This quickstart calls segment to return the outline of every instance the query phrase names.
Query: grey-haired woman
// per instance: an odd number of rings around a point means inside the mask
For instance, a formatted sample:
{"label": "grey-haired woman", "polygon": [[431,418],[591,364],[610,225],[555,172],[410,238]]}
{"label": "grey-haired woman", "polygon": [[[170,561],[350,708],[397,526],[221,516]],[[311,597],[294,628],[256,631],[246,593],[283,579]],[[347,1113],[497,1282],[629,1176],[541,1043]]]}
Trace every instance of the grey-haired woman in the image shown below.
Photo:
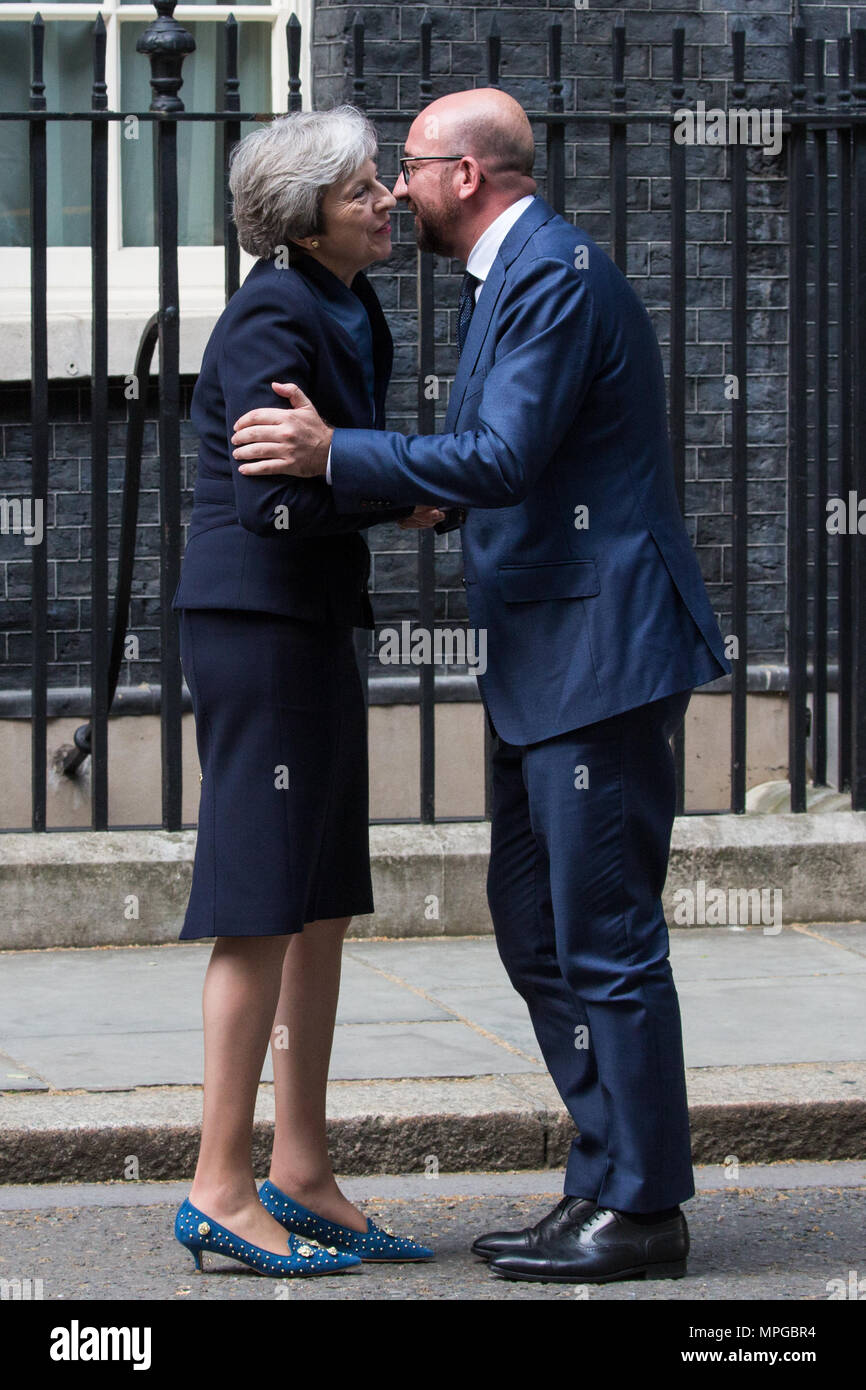
{"label": "grey-haired woman", "polygon": [[[326,1088],[339,988],[341,947],[352,914],[373,911],[369,856],[366,721],[352,628],[373,626],[367,587],[369,552],[359,532],[382,519],[432,525],[442,514],[433,509],[372,507],[357,515],[337,514],[325,480],[264,479],[239,474],[230,443],[235,419],[252,408],[284,405],[271,383],[292,379],[334,425],[384,427],[384,400],[393,354],[390,332],[363,268],[391,254],[389,215],[396,201],[376,176],[376,132],[360,111],[348,106],[281,117],[239,142],[229,175],[240,244],[259,258],[220,318],[206,348],[191,410],[201,444],[189,537],[174,605],[179,615],[182,664],[192,697],[202,782],[193,883],[181,938],[216,937],[204,984],[204,1100],[201,1145],[191,1193],[176,1215],[175,1233],[200,1265],[204,1250],[227,1254],[268,1275],[342,1272],[363,1259],[427,1259],[433,1251],[376,1226],[340,1192],[331,1167],[326,1136]],[[257,1192],[250,1155],[257,1089],[269,1041],[273,1058],[275,1129],[269,1179]]]}

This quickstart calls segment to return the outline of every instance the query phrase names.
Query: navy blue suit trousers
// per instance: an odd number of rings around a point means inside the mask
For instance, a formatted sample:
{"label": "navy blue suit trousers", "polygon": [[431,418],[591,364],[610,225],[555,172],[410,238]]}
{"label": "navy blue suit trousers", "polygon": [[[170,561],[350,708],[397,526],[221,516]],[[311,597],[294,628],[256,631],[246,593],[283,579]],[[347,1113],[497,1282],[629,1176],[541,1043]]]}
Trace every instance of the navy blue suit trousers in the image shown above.
{"label": "navy blue suit trousers", "polygon": [[668,957],[669,939],[661,901],[675,809],[675,771],[669,739],[683,719],[692,691],[687,690],[546,740],[521,747],[494,739],[492,835],[487,891],[500,957],[515,988],[526,1001],[544,1060],[578,1130],[567,1164],[564,1191],[622,1211],[647,1212],[671,1207],[694,1195],[679,1006]]}

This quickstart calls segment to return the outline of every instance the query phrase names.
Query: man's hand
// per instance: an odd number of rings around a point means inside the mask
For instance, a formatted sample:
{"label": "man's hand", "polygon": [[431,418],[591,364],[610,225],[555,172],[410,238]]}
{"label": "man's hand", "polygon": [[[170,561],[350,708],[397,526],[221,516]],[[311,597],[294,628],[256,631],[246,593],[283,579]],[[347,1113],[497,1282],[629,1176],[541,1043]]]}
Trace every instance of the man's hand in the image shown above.
{"label": "man's hand", "polygon": [[432,527],[444,518],[445,514],[442,510],[428,505],[418,505],[411,515],[398,521],[398,526],[403,529],[426,529]]}
{"label": "man's hand", "polygon": [[259,408],[246,413],[235,422],[232,438],[233,456],[240,461],[239,470],[243,474],[258,475],[287,474],[302,477],[313,477],[325,474],[333,430],[326,425],[302,390],[294,384],[272,382],[272,390],[290,400],[292,409]]}

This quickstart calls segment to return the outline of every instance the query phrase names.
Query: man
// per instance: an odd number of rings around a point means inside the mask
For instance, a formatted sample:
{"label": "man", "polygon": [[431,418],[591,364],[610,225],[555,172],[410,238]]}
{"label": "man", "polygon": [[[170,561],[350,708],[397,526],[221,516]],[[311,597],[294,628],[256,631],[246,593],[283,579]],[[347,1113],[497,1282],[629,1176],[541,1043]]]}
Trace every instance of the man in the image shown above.
{"label": "man", "polygon": [[488,894],[499,953],[514,985],[526,1001],[545,1061],[579,1132],[570,1149],[562,1202],[531,1229],[479,1236],[472,1248],[505,1278],[592,1282],[625,1277],[680,1277],[686,1270],[689,1231],[679,1205],[694,1194],[678,1001],[668,959],[668,934],[661,904],[675,804],[671,736],[682,720],[693,689],[730,669],[677,503],[670,459],[662,362],[648,313],[624,277],[594,241],[534,194],[532,129],[519,103],[496,89],[450,94],[427,107],[411,125],[395,196],[413,210],[419,246],[468,264],[458,316],[460,358],[442,435],[329,429],[297,387],[282,386],[294,410],[254,410],[237,421],[233,442],[242,472],[327,476],[338,511],[409,503],[460,509],[469,620],[488,634],[488,670],[478,681],[494,738],[494,788]]}

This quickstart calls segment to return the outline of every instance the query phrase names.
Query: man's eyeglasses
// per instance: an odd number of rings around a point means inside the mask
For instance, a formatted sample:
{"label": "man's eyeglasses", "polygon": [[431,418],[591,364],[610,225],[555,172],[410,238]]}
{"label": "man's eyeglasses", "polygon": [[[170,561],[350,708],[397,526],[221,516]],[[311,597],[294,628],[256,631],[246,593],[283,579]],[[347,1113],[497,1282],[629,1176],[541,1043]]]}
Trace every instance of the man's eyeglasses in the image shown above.
{"label": "man's eyeglasses", "polygon": [[[452,161],[462,159],[464,155],[455,155],[453,156],[419,156],[403,158],[399,161],[404,182],[408,185],[410,178],[410,165],[419,162],[442,161]],[[482,182],[486,181],[482,172],[479,179]]]}

